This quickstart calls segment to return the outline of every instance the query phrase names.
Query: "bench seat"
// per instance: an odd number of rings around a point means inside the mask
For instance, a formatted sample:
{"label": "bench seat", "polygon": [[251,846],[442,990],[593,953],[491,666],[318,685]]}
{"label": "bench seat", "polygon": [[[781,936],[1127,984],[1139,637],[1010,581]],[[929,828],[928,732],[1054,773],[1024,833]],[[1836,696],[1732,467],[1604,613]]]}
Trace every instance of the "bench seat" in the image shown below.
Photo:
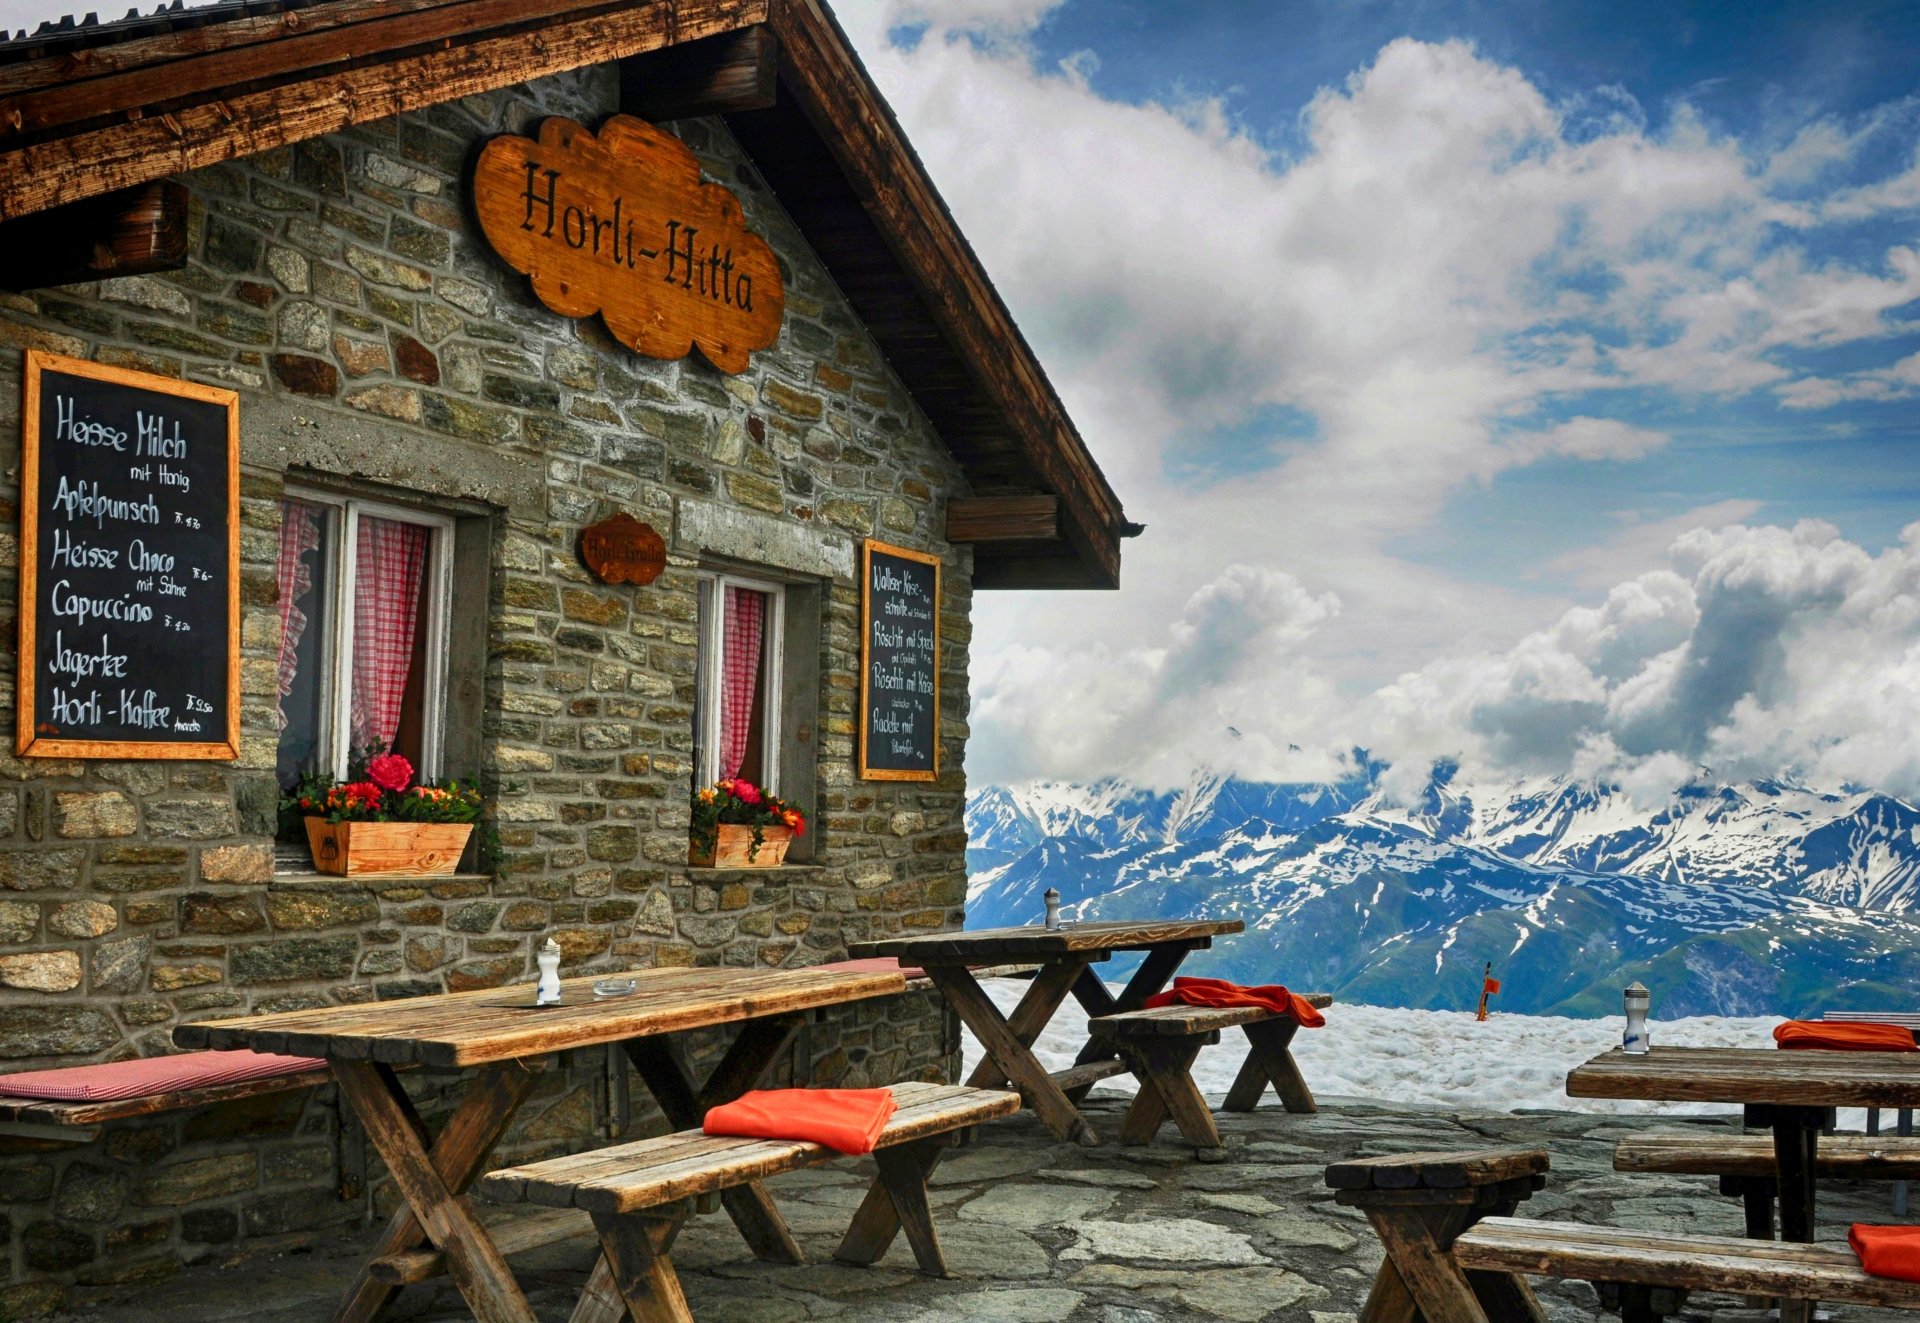
{"label": "bench seat", "polygon": [[[590,1215],[604,1251],[604,1276],[637,1323],[690,1323],[691,1317],[669,1257],[675,1238],[700,1196],[739,1190],[765,1178],[830,1161],[844,1155],[814,1142],[713,1136],[690,1130],[492,1172],[477,1181],[475,1191],[493,1201],[583,1210]],[[880,1172],[837,1255],[846,1262],[871,1263],[883,1255],[894,1234],[868,1218],[868,1204],[888,1203],[923,1272],[944,1277],[948,1271],[934,1230],[925,1181],[944,1146],[960,1131],[1020,1109],[1019,1094],[957,1085],[907,1083],[891,1086],[898,1109],[878,1138],[873,1156]],[[424,1261],[403,1266],[418,1273],[432,1267]],[[597,1272],[587,1291],[596,1293],[603,1274]]]}
{"label": "bench seat", "polygon": [[189,1109],[265,1094],[311,1087],[328,1082],[330,1075],[325,1060],[239,1051],[207,1051],[0,1075],[0,1134],[73,1143],[83,1143],[98,1135],[99,1126],[108,1121]]}
{"label": "bench seat", "polygon": [[[1657,1133],[1621,1141],[1615,1150],[1614,1167],[1620,1171],[1769,1178],[1777,1176],[1774,1142],[1769,1134],[1677,1134]],[[1920,1139],[1854,1135],[1823,1135],[1818,1142],[1815,1170],[1820,1177],[1867,1179],[1920,1179]]]}
{"label": "bench seat", "polygon": [[1453,1244],[1453,1258],[1463,1269],[1531,1276],[1546,1276],[1610,1283],[1910,1309],[1920,1308],[1920,1285],[1867,1275],[1850,1249],[1842,1245],[1798,1244],[1614,1228],[1491,1216],[1459,1234]]}
{"label": "bench seat", "polygon": [[[1248,1039],[1248,1054],[1223,1104],[1227,1111],[1252,1112],[1270,1085],[1288,1112],[1313,1113],[1318,1108],[1290,1053],[1290,1044],[1300,1025],[1292,1016],[1263,1007],[1214,1008],[1177,1004],[1098,1016],[1087,1021],[1090,1034],[1108,1040],[1140,1082],[1140,1089],[1119,1130],[1122,1144],[1148,1144],[1169,1117],[1203,1156],[1219,1154],[1222,1144],[1210,1108],[1192,1080],[1191,1069],[1201,1048],[1219,1041],[1222,1030],[1240,1028]],[[1308,994],[1301,998],[1317,1009],[1333,1004],[1329,994]]]}

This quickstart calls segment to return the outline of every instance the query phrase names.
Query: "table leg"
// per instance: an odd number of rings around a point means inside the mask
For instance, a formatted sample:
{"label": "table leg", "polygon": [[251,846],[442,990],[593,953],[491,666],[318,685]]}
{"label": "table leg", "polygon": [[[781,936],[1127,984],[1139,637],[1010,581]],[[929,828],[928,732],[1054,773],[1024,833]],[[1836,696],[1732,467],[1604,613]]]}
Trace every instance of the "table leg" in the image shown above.
{"label": "table leg", "polygon": [[931,965],[926,971],[944,997],[980,1042],[988,1059],[969,1077],[968,1084],[982,1088],[981,1080],[1007,1079],[1056,1138],[1069,1139],[1087,1146],[1098,1145],[1099,1138],[1031,1051],[1031,1046],[1084,967],[1084,961],[1069,959],[1045,965],[1016,1009],[1017,1024],[1003,1016],[974,976],[963,966]]}
{"label": "table leg", "polygon": [[[696,1085],[665,1037],[638,1039],[624,1043],[628,1056],[669,1122],[677,1130],[699,1128],[707,1110],[753,1089],[787,1050],[804,1021],[804,1016],[777,1016],[749,1020],[704,1085]],[[803,1251],[784,1222],[770,1194],[757,1180],[723,1191],[721,1202],[758,1259],[795,1265],[806,1263]]]}
{"label": "table leg", "polygon": [[[474,1081],[429,1153],[425,1128],[391,1068],[367,1062],[335,1061],[332,1067],[341,1092],[389,1169],[408,1207],[394,1218],[372,1257],[410,1248],[427,1238],[443,1253],[448,1272],[480,1323],[535,1323],[535,1315],[490,1236],[475,1219],[461,1197],[531,1087],[533,1075],[521,1062],[503,1062],[487,1068]],[[384,1308],[397,1288],[373,1281],[363,1266],[334,1318],[342,1323],[372,1319]]]}
{"label": "table leg", "polygon": [[[1073,994],[1090,1018],[1139,1009],[1148,998],[1164,990],[1188,954],[1210,944],[1210,939],[1175,943],[1153,947],[1117,998],[1089,967],[1073,987]],[[1084,1046],[1076,1059],[1076,1066],[1104,1060],[1117,1054],[1110,1042],[1094,1037]],[[1069,1091],[1067,1097],[1077,1106],[1081,1105],[1093,1086],[1089,1084]]]}
{"label": "table leg", "polygon": [[[1089,977],[1085,961],[1066,959],[1044,967],[1035,975],[1012,1014],[1004,1022],[1023,1049],[1030,1049],[1079,978]],[[974,1088],[1005,1088],[1012,1077],[990,1051],[970,1074],[966,1083]],[[978,989],[978,984],[968,972],[967,976]]]}
{"label": "table leg", "polygon": [[[1819,1133],[1828,1113],[1823,1109],[1791,1108],[1775,1108],[1772,1117],[1778,1178],[1778,1201],[1781,1241],[1786,1242],[1813,1243],[1816,1215],[1816,1170]],[[1808,1323],[1815,1309],[1813,1300],[1780,1300],[1780,1323]]]}

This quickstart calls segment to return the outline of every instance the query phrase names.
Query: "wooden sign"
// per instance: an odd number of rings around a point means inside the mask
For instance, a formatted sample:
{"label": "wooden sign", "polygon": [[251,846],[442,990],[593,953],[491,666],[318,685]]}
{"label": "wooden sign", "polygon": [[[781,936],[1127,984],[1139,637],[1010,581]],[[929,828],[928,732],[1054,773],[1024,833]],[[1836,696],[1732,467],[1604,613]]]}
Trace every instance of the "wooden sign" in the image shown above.
{"label": "wooden sign", "polygon": [[666,562],[665,542],[655,529],[622,511],[582,530],[579,541],[581,557],[593,574],[605,583],[644,585],[652,582],[663,572]]}
{"label": "wooden sign", "polygon": [[599,314],[618,341],[647,357],[675,360],[696,349],[718,369],[734,374],[746,370],[751,352],[774,344],[782,324],[784,294],[778,262],[766,241],[746,229],[739,199],[724,186],[702,182],[698,160],[679,140],[643,121],[619,114],[606,120],[597,136],[577,122],[556,116],[543,122],[538,141],[518,136],[495,137],[481,150],[472,192],[483,232],[497,254],[529,278],[542,304],[572,318]]}
{"label": "wooden sign", "polygon": [[25,757],[233,759],[238,756],[240,689],[238,406],[235,392],[29,351],[26,363],[20,521],[17,751]]}
{"label": "wooden sign", "polygon": [[934,556],[870,540],[863,544],[859,778],[873,780],[936,780],[939,768],[939,655],[940,561]]}

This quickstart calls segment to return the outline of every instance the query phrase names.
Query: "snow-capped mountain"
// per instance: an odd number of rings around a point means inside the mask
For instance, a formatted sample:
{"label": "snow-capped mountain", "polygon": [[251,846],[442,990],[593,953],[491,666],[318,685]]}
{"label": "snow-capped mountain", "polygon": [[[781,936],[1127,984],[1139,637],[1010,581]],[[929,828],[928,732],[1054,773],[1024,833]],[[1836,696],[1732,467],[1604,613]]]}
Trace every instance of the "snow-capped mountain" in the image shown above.
{"label": "snow-capped mountain", "polygon": [[1195,958],[1193,968],[1247,980],[1289,982],[1366,1003],[1440,1009],[1472,1004],[1486,961],[1503,980],[1503,1009],[1568,1014],[1615,1014],[1620,986],[1641,978],[1667,1014],[1812,1014],[1827,1009],[1911,1009],[1920,995],[1920,810],[1882,793],[1824,793],[1782,781],[1688,788],[1667,805],[1641,806],[1611,788],[1548,779],[1467,787],[1441,766],[1416,804],[1397,803],[1378,787],[1372,767],[1339,784],[1263,785],[1203,773],[1172,793],[1112,782],[984,788],[969,798],[970,927],[1029,922],[1040,915],[1044,889],[1058,887],[1072,917],[1163,917],[1199,913],[1244,919],[1248,931]]}

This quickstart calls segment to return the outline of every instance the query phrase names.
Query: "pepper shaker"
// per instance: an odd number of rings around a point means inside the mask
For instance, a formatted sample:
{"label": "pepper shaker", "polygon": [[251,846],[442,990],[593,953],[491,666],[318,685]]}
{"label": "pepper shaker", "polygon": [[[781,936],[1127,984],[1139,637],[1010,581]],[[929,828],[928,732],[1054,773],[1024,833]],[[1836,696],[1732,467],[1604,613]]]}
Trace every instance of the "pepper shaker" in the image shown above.
{"label": "pepper shaker", "polygon": [[1650,991],[1637,981],[1624,990],[1624,1004],[1626,1023],[1622,1046],[1624,1052],[1631,1054],[1644,1054],[1650,1051],[1650,1034],[1648,1028],[1648,1014],[1650,1007]]}
{"label": "pepper shaker", "polygon": [[1050,931],[1057,931],[1060,927],[1060,894],[1058,890],[1050,887],[1043,894],[1045,909],[1045,928]]}
{"label": "pepper shaker", "polygon": [[556,941],[549,937],[536,955],[539,974],[535,999],[535,1006],[559,1005],[561,1001],[561,991],[559,969],[562,952]]}

